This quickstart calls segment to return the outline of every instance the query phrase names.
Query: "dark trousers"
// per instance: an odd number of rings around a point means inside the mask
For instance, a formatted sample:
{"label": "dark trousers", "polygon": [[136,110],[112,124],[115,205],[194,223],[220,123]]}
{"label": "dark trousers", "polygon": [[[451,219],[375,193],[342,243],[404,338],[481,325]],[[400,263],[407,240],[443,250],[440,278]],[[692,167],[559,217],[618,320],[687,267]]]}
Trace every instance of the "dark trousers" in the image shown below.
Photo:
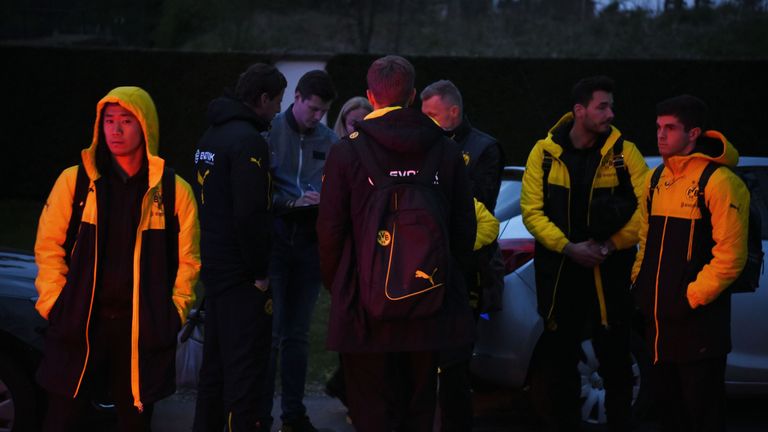
{"label": "dark trousers", "polygon": [[440,430],[446,432],[458,432],[471,431],[473,427],[473,406],[470,369],[470,361],[468,358],[440,366],[439,378]]}
{"label": "dark trousers", "polygon": [[726,430],[725,411],[725,376],[726,356],[683,363],[659,362],[651,368],[651,385],[655,403],[658,410],[663,431],[676,432],[705,432]]}
{"label": "dark trousers", "polygon": [[472,357],[472,352],[474,345],[470,344],[465,347],[448,351],[440,352],[440,372],[438,376],[438,396],[440,404],[440,430],[444,432],[472,431],[474,413],[472,405],[472,381],[469,369],[469,363]]}
{"label": "dark trousers", "polygon": [[131,316],[111,319],[95,317],[92,323],[91,347],[87,368],[77,398],[48,393],[48,407],[43,424],[43,432],[82,431],[81,416],[93,400],[101,402],[114,402],[118,420],[118,430],[122,432],[150,431],[153,404],[144,403],[142,413],[135,407],[131,389]]}
{"label": "dark trousers", "polygon": [[205,337],[193,428],[195,432],[220,432],[227,425],[226,431],[258,431],[260,419],[257,414],[266,383],[266,373],[270,352],[272,315],[271,291],[262,292],[251,283],[241,283],[223,291],[221,295],[206,298]]}
{"label": "dark trousers", "polygon": [[[438,381],[439,419],[440,432],[453,432],[472,431],[474,423],[474,414],[472,392],[472,383],[470,369],[470,364],[474,348],[474,343],[461,348],[444,351],[440,352]],[[475,325],[479,317],[478,307],[473,307],[473,315]],[[472,283],[470,277],[466,283]],[[483,293],[479,287],[478,291]]]}
{"label": "dark trousers", "polygon": [[437,369],[437,352],[425,351],[419,352],[376,353],[342,353],[347,391],[349,414],[357,432],[432,431],[436,401]]}
{"label": "dark trousers", "polygon": [[309,352],[309,331],[312,315],[318,298],[321,283],[317,239],[313,221],[309,226],[307,221],[297,222],[276,217],[274,225],[272,249],[270,265],[270,281],[274,297],[274,311],[272,339],[272,351],[268,372],[268,385],[263,406],[259,409],[263,417],[271,416],[276,377],[279,370],[281,389],[281,417],[284,422],[298,421],[306,415],[306,408],[303,402]]}
{"label": "dark trousers", "polygon": [[[580,404],[581,382],[577,368],[580,358],[580,347],[583,337],[582,326],[570,325],[562,321],[556,330],[545,330],[540,339],[533,356],[529,373],[533,403],[547,431],[570,431],[579,430],[581,422]],[[606,397],[605,404],[609,428],[613,431],[621,431],[628,430],[630,420],[633,380],[630,351],[630,329],[628,324],[617,324],[607,329],[597,324],[592,332],[593,347],[600,365],[598,371],[603,379]]]}

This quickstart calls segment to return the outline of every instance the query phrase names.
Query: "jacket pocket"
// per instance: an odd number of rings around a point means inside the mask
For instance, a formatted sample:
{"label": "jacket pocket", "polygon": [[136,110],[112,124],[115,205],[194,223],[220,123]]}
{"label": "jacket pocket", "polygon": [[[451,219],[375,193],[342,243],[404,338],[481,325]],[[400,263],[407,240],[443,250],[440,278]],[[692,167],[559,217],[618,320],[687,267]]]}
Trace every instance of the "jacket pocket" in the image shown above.
{"label": "jacket pocket", "polygon": [[682,274],[676,283],[660,287],[658,305],[658,316],[662,318],[674,320],[682,320],[689,316],[693,310],[690,306],[687,299],[687,293],[688,283],[687,279]]}

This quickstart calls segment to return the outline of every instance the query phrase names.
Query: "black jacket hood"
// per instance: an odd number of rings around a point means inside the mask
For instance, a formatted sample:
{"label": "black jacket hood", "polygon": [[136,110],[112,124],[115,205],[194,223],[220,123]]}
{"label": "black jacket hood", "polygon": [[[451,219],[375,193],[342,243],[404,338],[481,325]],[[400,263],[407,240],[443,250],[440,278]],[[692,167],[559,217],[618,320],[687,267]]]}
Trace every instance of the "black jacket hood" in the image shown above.
{"label": "black jacket hood", "polygon": [[239,100],[233,98],[228,96],[222,96],[210,102],[207,113],[207,121],[212,125],[220,125],[233,120],[241,120],[253,123],[259,131],[265,131],[269,129],[270,122],[257,116],[255,112]]}
{"label": "black jacket hood", "polygon": [[403,108],[390,111],[379,117],[374,117],[358,123],[358,129],[387,149],[396,152],[426,152],[435,142],[443,137],[444,131],[431,119],[418,110],[411,108]]}

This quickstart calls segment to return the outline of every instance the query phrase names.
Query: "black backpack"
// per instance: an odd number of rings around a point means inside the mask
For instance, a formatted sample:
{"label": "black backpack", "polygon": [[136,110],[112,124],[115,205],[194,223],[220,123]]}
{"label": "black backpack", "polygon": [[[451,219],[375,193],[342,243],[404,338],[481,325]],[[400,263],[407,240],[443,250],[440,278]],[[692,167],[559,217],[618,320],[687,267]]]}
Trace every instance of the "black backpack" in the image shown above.
{"label": "black backpack", "polygon": [[[762,233],[761,219],[757,202],[760,195],[753,190],[757,187],[757,183],[736,173],[744,182],[750,192],[750,203],[747,241],[748,245],[747,261],[740,275],[731,285],[729,289],[733,293],[753,292],[758,288],[763,266]],[[706,205],[704,193],[705,188],[712,174],[720,167],[730,168],[726,166],[710,161],[703,171],[698,182],[698,191],[697,202],[703,219],[710,227],[708,231],[711,236],[711,214]],[[665,165],[661,164],[654,170],[650,182],[649,197],[647,203],[648,214],[650,215],[653,196]]]}
{"label": "black backpack", "polygon": [[377,320],[400,320],[424,318],[435,315],[442,307],[450,271],[450,255],[446,200],[444,194],[434,182],[435,176],[443,156],[443,146],[437,143],[428,151],[423,169],[400,177],[392,177],[384,173],[375,158],[373,148],[374,144],[360,134],[351,146],[357,154],[374,188],[366,198],[356,222],[355,237],[360,288],[360,302],[367,314]]}

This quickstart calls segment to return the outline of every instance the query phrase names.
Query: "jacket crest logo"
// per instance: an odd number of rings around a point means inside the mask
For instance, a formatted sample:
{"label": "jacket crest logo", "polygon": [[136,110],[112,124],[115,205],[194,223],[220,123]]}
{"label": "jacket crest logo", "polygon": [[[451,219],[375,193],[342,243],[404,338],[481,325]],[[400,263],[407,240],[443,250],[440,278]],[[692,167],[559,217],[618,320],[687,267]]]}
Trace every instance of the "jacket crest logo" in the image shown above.
{"label": "jacket crest logo", "polygon": [[462,156],[465,164],[465,166],[469,165],[471,158],[468,152],[462,152]]}
{"label": "jacket crest logo", "polygon": [[692,200],[697,199],[699,193],[699,189],[698,184],[690,187],[686,190],[686,196],[688,200]]}
{"label": "jacket crest logo", "polygon": [[163,214],[163,200],[162,196],[159,192],[155,192],[153,196],[153,201],[156,208],[157,213],[155,213],[155,215],[159,216]]}
{"label": "jacket crest logo", "polygon": [[388,231],[384,230],[380,230],[377,234],[377,240],[378,244],[385,247],[389,245],[391,242],[391,235]]}

